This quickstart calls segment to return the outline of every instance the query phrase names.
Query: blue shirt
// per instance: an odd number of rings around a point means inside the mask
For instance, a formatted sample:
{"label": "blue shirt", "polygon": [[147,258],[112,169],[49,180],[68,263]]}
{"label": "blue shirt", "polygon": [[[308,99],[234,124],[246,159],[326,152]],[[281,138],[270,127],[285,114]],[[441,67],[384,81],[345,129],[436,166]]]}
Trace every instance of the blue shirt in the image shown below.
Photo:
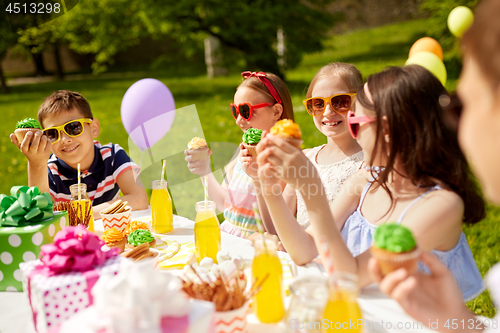
{"label": "blue shirt", "polygon": [[[117,197],[119,192],[119,187],[117,183],[118,178],[126,171],[139,168],[119,145],[110,143],[102,146],[98,141],[94,141],[94,160],[89,170],[81,172],[81,182],[86,184],[87,188],[87,193],[94,206],[102,203],[107,202]],[[50,194],[55,198],[55,202],[62,201],[70,201],[71,197],[70,186],[77,183],[77,170],[72,168],[62,160],[52,154],[47,162],[48,170]]]}
{"label": "blue shirt", "polygon": [[[458,242],[455,247],[447,251],[432,250],[431,252],[451,271],[460,289],[465,302],[469,301],[475,298],[484,291],[486,286],[483,280],[476,264],[464,233],[462,232]],[[368,190],[374,181],[373,177],[366,185],[363,191],[357,208],[346,221],[341,231],[341,235],[350,251],[353,256],[357,256],[366,251],[371,247],[374,232],[378,226],[371,223],[361,214],[361,207]],[[398,219],[397,224],[401,223],[407,211],[417,202],[426,195],[435,190],[442,189],[438,186],[434,186],[418,197],[411,203],[407,206]],[[420,271],[429,274],[431,270],[420,261],[418,267]]]}

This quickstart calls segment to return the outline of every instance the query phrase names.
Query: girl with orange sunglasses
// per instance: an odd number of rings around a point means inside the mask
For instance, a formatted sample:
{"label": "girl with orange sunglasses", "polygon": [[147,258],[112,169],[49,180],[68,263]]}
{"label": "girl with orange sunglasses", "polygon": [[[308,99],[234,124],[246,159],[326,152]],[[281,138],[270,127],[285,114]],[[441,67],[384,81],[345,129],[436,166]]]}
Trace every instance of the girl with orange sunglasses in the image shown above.
{"label": "girl with orange sunglasses", "polygon": [[[363,162],[363,154],[359,145],[349,134],[347,122],[347,113],[350,109],[352,100],[357,90],[362,84],[362,76],[359,70],[353,65],[344,63],[331,63],[321,68],[316,74],[310,84],[303,103],[307,111],[313,118],[314,123],[318,129],[326,138],[326,144],[302,151],[319,172],[322,181],[325,186],[325,193],[329,201],[332,202],[343,183],[355,172],[360,168]],[[304,200],[300,192],[287,185],[280,199],[285,202],[290,210],[277,212],[276,207],[268,207],[269,211],[273,211],[274,215],[289,226],[285,233],[298,227],[308,229],[310,223]],[[281,236],[280,231],[276,229],[268,214],[263,220],[268,232]]]}

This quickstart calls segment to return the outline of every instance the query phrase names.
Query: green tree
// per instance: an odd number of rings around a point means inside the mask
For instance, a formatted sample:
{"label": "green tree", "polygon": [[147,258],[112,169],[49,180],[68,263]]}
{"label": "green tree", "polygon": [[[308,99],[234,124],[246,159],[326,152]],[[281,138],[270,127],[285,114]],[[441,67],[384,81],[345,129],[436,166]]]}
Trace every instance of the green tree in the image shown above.
{"label": "green tree", "polygon": [[[321,41],[329,32],[334,23],[333,17],[323,9],[332,0],[311,0],[306,2],[299,0],[278,0],[274,1],[260,0],[238,0],[229,2],[222,0],[185,0],[169,4],[160,11],[161,15],[160,20],[171,23],[164,28],[178,35],[195,35],[201,33],[212,35],[218,38],[222,44],[236,51],[245,61],[247,69],[258,70],[265,70],[281,74],[281,68],[278,68],[276,47],[277,41],[277,30],[282,27],[286,40],[286,63],[288,68],[292,68],[298,65],[303,55],[308,52],[321,50],[322,46]],[[150,30],[155,30],[157,26],[149,26]],[[155,25],[155,19],[149,22]]]}
{"label": "green tree", "polygon": [[17,41],[17,35],[13,32],[8,20],[4,13],[0,13],[0,37],[1,35],[0,42],[0,89],[2,93],[8,93],[9,91],[8,86],[7,88],[6,82],[1,63],[5,56],[9,48],[15,45]]}
{"label": "green tree", "polygon": [[285,34],[287,51],[287,66],[293,68],[299,63],[304,53],[320,50],[322,46],[321,41],[327,34],[334,23],[330,14],[323,10],[331,0],[311,0],[307,2],[299,0],[279,0],[275,1],[257,0],[237,0],[229,2],[222,0],[141,1],[121,0],[88,0],[80,2],[76,8],[54,21],[53,30],[54,35],[69,42],[69,47],[79,53],[95,55],[92,67],[94,74],[107,69],[108,65],[112,64],[114,55],[139,42],[141,38],[148,36],[157,37],[167,35],[181,42],[187,53],[200,48],[203,38],[210,34],[217,37],[225,47],[234,51],[245,62],[247,69],[264,70],[280,73],[277,63],[276,45],[278,28],[282,28]]}
{"label": "green tree", "polygon": [[125,50],[129,47],[138,43],[141,37],[145,37],[149,34],[142,21],[149,19],[144,16],[143,7],[149,5],[156,6],[153,0],[140,1],[124,0],[83,0],[72,10],[52,22],[52,31],[55,37],[69,43],[69,47],[78,53],[95,55],[92,69],[95,74],[106,70],[109,65],[113,63],[113,56],[119,51]]}
{"label": "green tree", "polygon": [[461,62],[460,43],[459,39],[452,35],[447,26],[447,19],[452,9],[458,6],[465,6],[470,8],[473,10],[479,0],[424,0],[420,8],[430,14],[430,20],[428,27],[427,34],[440,42],[444,52],[444,62],[447,68],[448,76],[450,78],[458,78],[462,67]]}

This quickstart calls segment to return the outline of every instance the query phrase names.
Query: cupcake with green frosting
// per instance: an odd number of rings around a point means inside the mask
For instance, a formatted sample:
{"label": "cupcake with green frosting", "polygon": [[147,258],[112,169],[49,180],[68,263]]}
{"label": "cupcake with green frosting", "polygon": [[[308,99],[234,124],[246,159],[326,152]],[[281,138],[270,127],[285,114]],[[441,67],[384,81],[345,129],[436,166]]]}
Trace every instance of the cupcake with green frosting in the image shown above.
{"label": "cupcake with green frosting", "polygon": [[262,130],[255,128],[249,128],[243,135],[242,139],[243,141],[243,146],[248,150],[249,154],[255,158],[257,155],[256,147],[259,142],[260,142],[262,133]]}
{"label": "cupcake with green frosting", "polygon": [[149,243],[150,247],[154,247],[156,244],[156,240],[149,230],[142,229],[138,229],[129,234],[127,247],[130,248],[134,248],[144,243]]}
{"label": "cupcake with green frosting", "polygon": [[32,132],[35,133],[43,130],[37,120],[30,118],[25,118],[17,123],[16,126],[14,133],[16,136],[19,143],[20,144],[21,144],[25,136],[28,132]]}
{"label": "cupcake with green frosting", "polygon": [[401,225],[393,223],[387,223],[377,228],[374,234],[374,243],[370,250],[373,257],[377,259],[381,268],[383,274],[385,275],[402,267],[406,268],[408,272],[412,272],[416,270],[418,258],[420,254],[420,252],[417,247],[416,242],[411,231],[407,228]]}

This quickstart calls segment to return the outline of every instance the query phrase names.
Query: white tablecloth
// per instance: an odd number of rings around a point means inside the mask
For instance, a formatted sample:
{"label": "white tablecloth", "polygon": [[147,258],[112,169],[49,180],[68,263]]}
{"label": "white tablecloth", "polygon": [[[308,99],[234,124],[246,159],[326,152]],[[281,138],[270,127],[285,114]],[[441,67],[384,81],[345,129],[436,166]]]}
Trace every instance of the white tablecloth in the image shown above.
{"label": "white tablecloth", "polygon": [[[407,315],[395,301],[388,298],[378,290],[377,285],[373,284],[361,290],[358,302],[362,310],[365,320],[364,324],[365,333],[387,333],[398,332],[411,333],[415,332],[424,333],[433,331],[426,328],[425,323],[420,324],[415,320]],[[32,315],[26,294],[19,292],[0,292],[0,333],[31,333],[35,332],[32,320]],[[221,236],[222,250],[227,251],[232,255],[239,255],[243,258],[252,259],[254,255],[254,251],[249,241],[223,232]],[[174,216],[174,230],[168,236],[182,243],[193,239],[194,222],[182,217]],[[284,321],[279,324],[260,324],[254,315],[248,315],[249,333],[263,333],[286,332],[290,325]],[[313,263],[306,266],[296,266],[289,260],[292,272],[298,276],[322,274],[322,268]],[[132,219],[137,219],[151,214],[149,210],[133,212]],[[103,228],[101,220],[96,220],[95,225],[96,233],[102,233]],[[286,257],[290,259],[286,253],[280,253],[280,257]]]}

